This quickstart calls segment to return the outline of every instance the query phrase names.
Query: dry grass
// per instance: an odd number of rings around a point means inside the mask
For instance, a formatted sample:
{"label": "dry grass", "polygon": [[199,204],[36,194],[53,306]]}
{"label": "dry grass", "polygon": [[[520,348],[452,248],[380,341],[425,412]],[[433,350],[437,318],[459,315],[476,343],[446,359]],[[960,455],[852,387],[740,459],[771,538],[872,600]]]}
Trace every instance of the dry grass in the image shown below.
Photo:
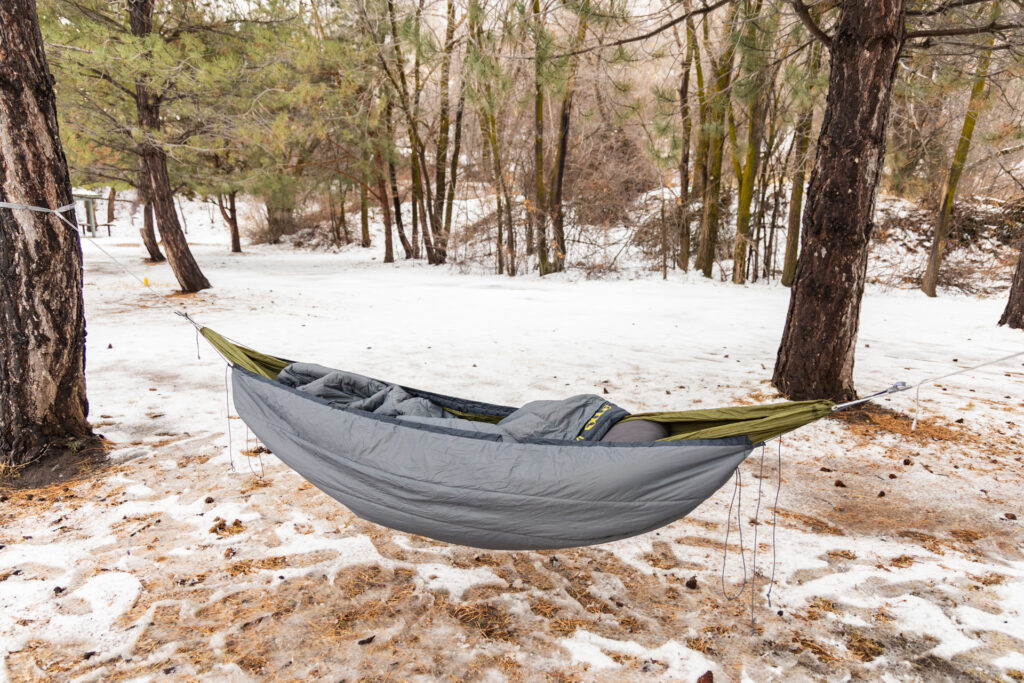
{"label": "dry grass", "polygon": [[463,603],[453,608],[449,613],[461,623],[475,628],[486,638],[494,640],[511,640],[514,634],[510,628],[512,621],[511,616],[494,606],[486,603],[467,604]]}
{"label": "dry grass", "polygon": [[549,626],[553,632],[566,637],[570,636],[579,628],[586,626],[588,622],[584,620],[576,618],[561,618],[550,621]]}
{"label": "dry grass", "polygon": [[854,632],[848,635],[846,643],[848,650],[858,659],[865,662],[872,661],[884,652],[884,646],[878,641],[856,632]]}
{"label": "dry grass", "polygon": [[915,561],[913,557],[904,554],[894,558],[890,561],[889,565],[899,568],[905,568],[909,567],[914,564]]}
{"label": "dry grass", "polygon": [[839,661],[839,658],[832,653],[828,648],[820,644],[810,637],[804,636],[798,636],[793,639],[793,643],[796,645],[796,652],[799,653],[804,651],[808,651],[816,656],[818,660],[826,664]]}
{"label": "dry grass", "polygon": [[970,437],[964,429],[955,429],[926,418],[920,418],[915,429],[911,429],[914,418],[880,405],[869,403],[863,406],[836,414],[835,418],[844,422],[859,446],[877,440],[880,431],[899,435],[909,440],[920,443],[959,443]]}
{"label": "dry grass", "polygon": [[826,553],[827,556],[832,559],[855,560],[857,559],[857,555],[852,551],[840,549],[842,550],[833,550]]}
{"label": "dry grass", "polygon": [[240,520],[236,519],[230,524],[220,517],[215,517],[214,522],[208,532],[221,537],[226,537],[238,534],[245,531],[245,526]]}

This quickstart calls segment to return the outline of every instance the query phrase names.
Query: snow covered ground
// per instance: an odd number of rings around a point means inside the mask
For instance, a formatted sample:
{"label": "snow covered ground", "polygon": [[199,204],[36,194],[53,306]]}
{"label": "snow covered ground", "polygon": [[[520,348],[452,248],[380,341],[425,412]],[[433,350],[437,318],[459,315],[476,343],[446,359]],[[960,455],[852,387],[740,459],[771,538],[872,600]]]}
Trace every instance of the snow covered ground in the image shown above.
{"label": "snow covered ground", "polygon": [[[0,494],[0,681],[161,679],[490,680],[695,680],[709,670],[717,680],[886,679],[1024,680],[1024,505],[1024,362],[1020,359],[942,381],[921,390],[921,424],[910,431],[915,397],[909,392],[881,401],[878,408],[825,420],[782,439],[777,529],[771,526],[778,471],[775,444],[743,465],[738,540],[735,508],[723,578],[730,600],[722,592],[723,548],[733,487],[727,486],[687,518],[645,536],[596,547],[554,552],[491,552],[441,544],[362,522],[268,455],[246,456],[257,444],[228,413],[223,361],[158,300],[90,244],[85,244],[89,395],[93,425],[113,443],[114,467],[70,483]],[[675,273],[592,281],[577,276],[510,278],[407,263],[383,266],[381,246],[327,253],[264,245],[229,255],[226,231],[207,206],[185,204],[189,239],[214,289],[182,297],[167,264],[147,265],[126,208],[101,246],[202,323],[255,348],[443,392],[505,404],[607,389],[610,399],[633,411],[767,401],[776,397],[768,382],[789,298],[778,285],[733,286]],[[902,380],[912,382],[1024,349],[1022,333],[994,326],[1005,301],[948,294],[933,300],[915,292],[871,287],[864,302],[855,378],[863,394]]]}

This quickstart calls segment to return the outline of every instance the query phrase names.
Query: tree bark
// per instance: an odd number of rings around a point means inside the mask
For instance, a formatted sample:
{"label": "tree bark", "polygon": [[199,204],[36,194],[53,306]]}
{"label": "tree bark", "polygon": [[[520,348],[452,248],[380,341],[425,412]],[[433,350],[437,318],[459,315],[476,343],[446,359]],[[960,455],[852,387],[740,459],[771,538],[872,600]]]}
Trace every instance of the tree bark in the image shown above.
{"label": "tree bark", "polygon": [[[414,257],[414,250],[404,230],[401,206],[401,200],[397,180],[397,175],[393,156],[389,153],[387,164],[393,207],[394,220],[401,245],[407,260]],[[388,141],[394,142],[393,107],[391,97],[388,95],[385,110],[386,130]]]}
{"label": "tree bark", "polygon": [[443,236],[446,250],[450,239],[455,197],[457,186],[459,166],[459,157],[461,153],[462,137],[462,131],[465,109],[465,99],[464,94],[460,94],[459,102],[457,106],[454,137],[450,162],[447,191],[445,201],[443,225]]}
{"label": "tree bark", "polygon": [[787,228],[786,246],[781,283],[787,287],[791,287],[794,279],[799,250],[800,220],[802,216],[809,143],[813,116],[813,106],[810,106],[798,122],[796,128],[796,155],[795,170],[791,178],[791,188]]}
{"label": "tree bark", "polygon": [[154,211],[152,199],[152,193],[149,186],[149,178],[145,162],[140,156],[139,165],[138,189],[139,197],[143,204],[143,225],[140,229],[140,236],[149,256],[149,261],[153,263],[159,263],[166,260],[159,247],[154,224]]}
{"label": "tree bark", "polygon": [[359,190],[360,214],[361,236],[361,247],[368,248],[371,246],[371,238],[369,230],[369,210],[368,203],[367,188],[365,183],[360,183]]}
{"label": "tree bark", "polygon": [[1012,283],[1007,304],[998,324],[1024,330],[1024,243],[1022,243],[1015,274]]}
{"label": "tree bark", "polygon": [[237,208],[236,201],[237,191],[233,190],[227,195],[227,205],[221,195],[217,196],[218,207],[223,218],[229,227],[232,253],[241,253],[240,236],[237,215]]}
{"label": "tree bark", "polygon": [[[53,214],[0,208],[0,464],[21,465],[41,456],[49,447],[91,434],[85,388],[85,330],[82,257],[77,231]],[[0,4],[0,132],[0,200],[53,208],[73,203],[70,177],[58,130],[55,98],[33,0],[6,0]],[[63,213],[74,224],[74,209]]]}
{"label": "tree bark", "polygon": [[536,231],[536,247],[539,263],[539,272],[542,277],[551,271],[547,239],[546,214],[543,208],[547,205],[544,184],[544,94],[541,69],[542,59],[542,47],[544,27],[541,11],[540,0],[532,0],[534,43],[534,162],[535,186],[534,201],[529,208]]}
{"label": "tree bark", "polygon": [[[737,179],[739,185],[737,201],[736,236],[733,252],[733,266],[732,281],[736,284],[744,284],[747,280],[747,255],[758,242],[749,240],[752,213],[751,208],[762,157],[761,150],[770,81],[766,72],[765,45],[772,40],[768,28],[758,25],[763,4],[762,0],[755,0],[750,11],[743,16],[745,28],[740,35],[744,53],[741,60],[741,69],[747,85],[745,96],[748,112],[747,144],[741,171]],[[756,274],[756,255],[754,259]]]}
{"label": "tree bark", "polygon": [[386,165],[379,150],[376,155],[377,174],[377,191],[382,212],[385,235],[385,250],[384,263],[394,263],[394,254],[392,220],[387,189],[386,172]]}
{"label": "tree bark", "polygon": [[155,230],[154,211],[152,200],[147,198],[143,211],[143,226],[140,230],[140,235],[149,255],[149,261],[155,263],[159,263],[166,260],[160,249]]}
{"label": "tree bark", "polygon": [[[169,263],[184,293],[195,292],[212,286],[201,271],[190,250],[180,224],[173,200],[173,192],[168,174],[166,153],[151,136],[160,129],[160,96],[150,92],[146,83],[141,80],[136,83],[135,94],[138,122],[147,137],[140,143],[139,150],[149,184],[157,226],[163,241]],[[149,36],[152,31],[154,0],[128,0],[129,21],[132,34],[138,37]]]}
{"label": "tree bark", "polygon": [[115,212],[116,190],[114,187],[110,187],[108,192],[106,221],[109,232],[111,225],[115,219]]}
{"label": "tree bark", "polygon": [[845,402],[856,397],[853,379],[854,358],[877,187],[884,157],[887,125],[897,65],[905,38],[905,15],[910,0],[843,0],[835,34],[831,41],[831,74],[823,124],[820,132],[803,223],[803,248],[798,260],[789,309],[772,381],[785,396],[795,399],[826,398]]}
{"label": "tree bark", "polygon": [[712,277],[722,204],[722,168],[724,155],[725,131],[731,93],[731,84],[737,32],[741,23],[736,21],[738,3],[732,3],[729,7],[726,23],[729,32],[722,55],[716,60],[712,60],[714,82],[707,84],[710,92],[707,105],[708,115],[701,122],[711,130],[707,134],[706,179],[703,186],[704,194],[699,248],[696,266],[706,278]]}
{"label": "tree bark", "polygon": [[688,20],[686,31],[687,45],[678,92],[682,132],[680,159],[678,168],[680,187],[678,216],[679,220],[679,250],[677,256],[677,266],[685,272],[689,270],[690,252],[690,185],[689,181],[690,169],[690,145],[692,133],[692,118],[690,113],[689,98],[690,73],[693,61],[696,41],[692,22]]}

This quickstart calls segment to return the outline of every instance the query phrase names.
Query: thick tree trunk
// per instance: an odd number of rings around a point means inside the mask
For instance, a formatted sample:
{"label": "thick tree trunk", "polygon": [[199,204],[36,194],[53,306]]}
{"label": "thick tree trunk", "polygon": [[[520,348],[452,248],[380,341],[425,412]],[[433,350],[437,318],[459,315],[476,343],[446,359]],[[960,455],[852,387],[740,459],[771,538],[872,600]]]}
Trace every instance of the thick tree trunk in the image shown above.
{"label": "thick tree trunk", "polygon": [[[85,331],[82,258],[77,231],[52,214],[0,208],[0,464],[21,465],[41,455],[48,447],[90,434],[85,386]],[[0,200],[57,209],[73,202],[71,182],[58,131],[55,98],[33,0],[6,0],[0,4],[0,142]],[[63,214],[74,223],[74,213],[71,209]]]}
{"label": "thick tree trunk", "polygon": [[1022,243],[1020,253],[1007,304],[999,321],[999,325],[1005,325],[1015,329],[1024,329],[1024,243]]}
{"label": "thick tree trunk", "polygon": [[825,398],[843,401],[856,398],[853,377],[854,358],[877,187],[884,157],[887,125],[897,65],[905,38],[905,16],[910,0],[843,0],[837,27],[831,43],[831,75],[826,106],[803,222],[802,251],[798,260],[788,313],[772,381],[785,396],[795,399]]}
{"label": "thick tree trunk", "polygon": [[[142,80],[136,83],[136,104],[139,126],[147,134],[139,148],[150,190],[158,229],[163,240],[169,263],[183,292],[195,292],[212,286],[201,271],[190,250],[178,219],[173,200],[173,192],[168,174],[166,153],[150,135],[160,129],[160,98],[149,91],[147,86]],[[154,0],[129,0],[128,5],[130,27],[133,35],[140,37],[149,36],[152,30]]]}

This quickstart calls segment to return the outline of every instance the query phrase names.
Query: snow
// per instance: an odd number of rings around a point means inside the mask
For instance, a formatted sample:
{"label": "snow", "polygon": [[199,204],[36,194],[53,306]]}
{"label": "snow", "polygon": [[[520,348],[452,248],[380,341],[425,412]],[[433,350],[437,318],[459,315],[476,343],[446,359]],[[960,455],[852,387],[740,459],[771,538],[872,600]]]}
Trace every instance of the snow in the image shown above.
{"label": "snow", "polygon": [[[754,607],[757,633],[750,633],[751,550],[758,469],[757,453],[740,469],[745,573],[733,519],[725,578],[730,595],[749,582],[741,599],[729,603],[721,594],[722,549],[732,486],[726,487],[686,518],[658,531],[604,546],[554,553],[496,553],[439,544],[365,523],[290,472],[272,455],[244,456],[257,441],[229,411],[223,362],[164,303],[254,348],[448,393],[505,404],[607,390],[610,399],[632,411],[774,401],[769,379],[788,302],[788,290],[774,283],[734,286],[671,270],[664,282],[626,252],[616,273],[591,281],[578,271],[540,279],[534,273],[513,279],[488,273],[468,246],[461,265],[438,268],[404,261],[384,266],[378,230],[373,248],[308,251],[285,245],[246,245],[243,255],[228,254],[226,231],[208,205],[183,201],[190,242],[214,289],[182,297],[167,264],[145,264],[137,235],[142,216],[121,205],[112,235],[96,242],[168,300],[162,302],[85,240],[88,385],[91,421],[114,444],[110,471],[0,503],[0,681],[37,677],[158,678],[166,674],[204,680],[379,675],[424,680],[463,670],[497,681],[516,671],[529,680],[554,672],[591,679],[693,680],[710,669],[717,680],[864,677],[894,680],[1024,671],[1024,537],[1020,499],[1024,444],[1021,358],[922,387],[919,431],[898,430],[916,410],[912,391],[879,402],[897,416],[823,421],[782,439],[782,470],[771,608],[766,600],[772,568],[772,511],[778,473],[773,443],[765,455]],[[863,393],[939,375],[1023,349],[1021,333],[994,326],[1004,303],[1001,296],[950,293],[931,300],[917,292],[873,283],[865,295],[854,377]],[[488,605],[509,619],[509,640],[455,617],[456,606]],[[878,643],[882,652],[867,662],[854,653],[857,633]],[[455,212],[469,222],[487,209],[474,198]],[[574,630],[562,630],[559,620],[579,620]]]}

